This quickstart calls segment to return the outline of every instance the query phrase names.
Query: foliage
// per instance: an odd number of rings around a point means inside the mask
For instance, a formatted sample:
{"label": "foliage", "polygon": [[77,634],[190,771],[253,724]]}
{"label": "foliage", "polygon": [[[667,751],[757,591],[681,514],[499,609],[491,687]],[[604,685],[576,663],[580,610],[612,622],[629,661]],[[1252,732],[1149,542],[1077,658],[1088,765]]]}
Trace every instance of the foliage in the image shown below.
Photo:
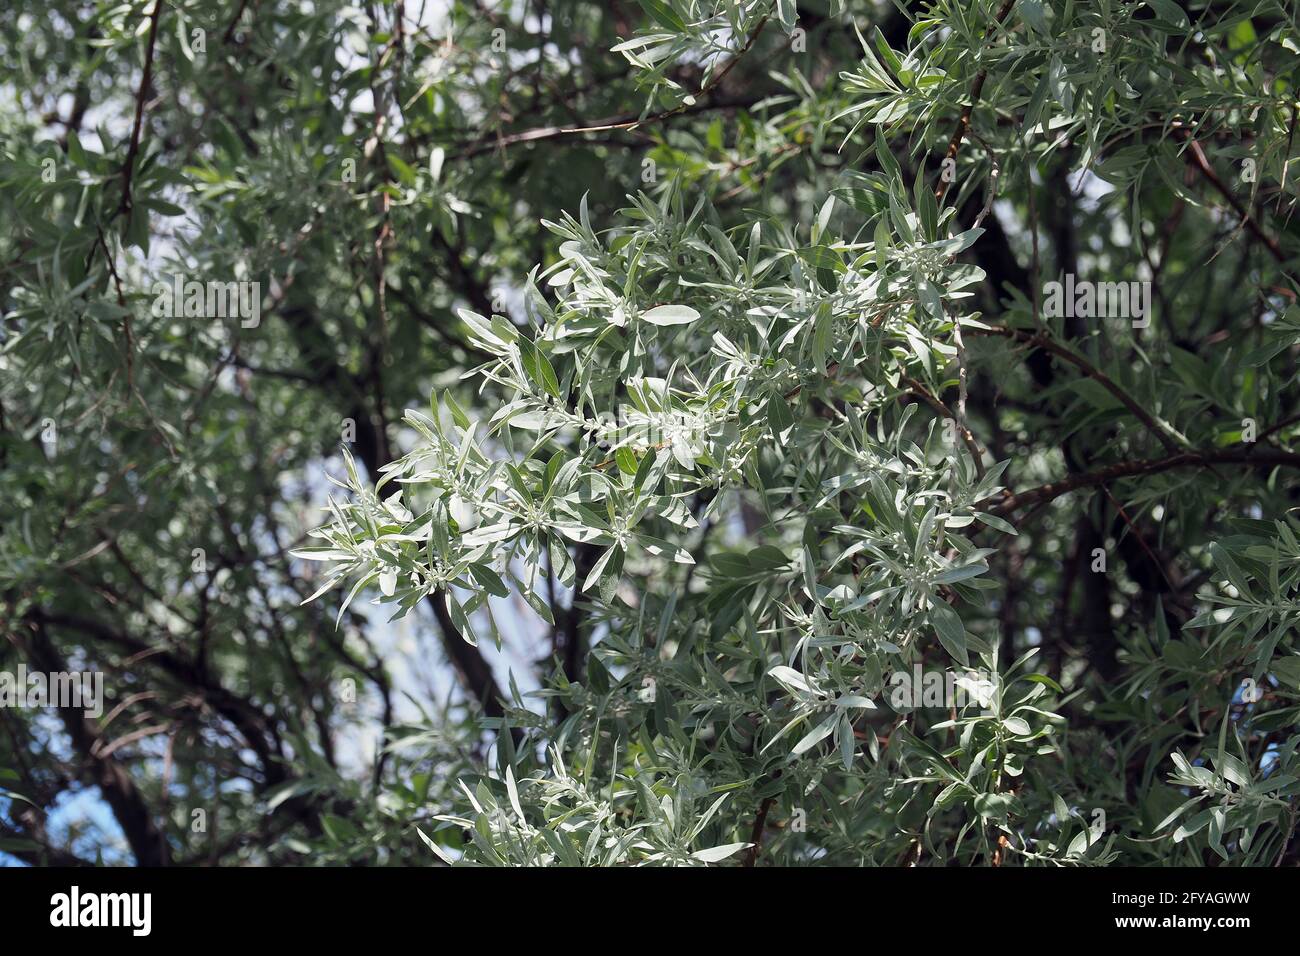
{"label": "foliage", "polygon": [[[56,4],[46,20],[20,8],[1,33],[16,105],[1,112],[5,263],[2,608],[15,659],[109,670],[112,717],[96,726],[8,711],[12,797],[0,816],[9,851],[37,862],[96,850],[125,857],[109,827],[51,836],[46,816],[109,766],[130,768],[100,787],[132,858],[498,865],[1268,865],[1292,862],[1300,775],[1300,551],[1295,228],[1296,26],[1290,4],[1033,0],[891,4],[746,0],[452,4],[429,20],[406,5],[148,3],[93,9]],[[160,314],[157,283],[178,274],[216,283],[260,282],[260,317]],[[401,676],[434,656],[457,686],[439,694]],[[940,701],[895,695],[915,674],[945,679]],[[217,835],[191,829],[196,808],[221,821]]]}

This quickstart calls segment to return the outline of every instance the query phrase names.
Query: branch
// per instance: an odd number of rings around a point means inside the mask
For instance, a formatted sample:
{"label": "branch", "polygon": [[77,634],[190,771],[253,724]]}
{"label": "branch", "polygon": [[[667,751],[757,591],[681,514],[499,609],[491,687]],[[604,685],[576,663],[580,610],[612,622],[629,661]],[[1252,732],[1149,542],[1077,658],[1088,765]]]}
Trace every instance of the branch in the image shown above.
{"label": "branch", "polygon": [[751,844],[744,863],[744,867],[754,867],[762,848],[762,842],[767,816],[776,797],[769,796],[763,800],[757,813],[751,832]]}
{"label": "branch", "polygon": [[189,691],[196,693],[200,703],[209,705],[235,728],[258,757],[262,765],[268,788],[286,780],[282,764],[270,745],[264,716],[255,704],[231,692],[209,676],[201,664],[186,660],[158,645],[150,644],[93,619],[66,612],[51,612],[38,608],[32,615],[38,625],[74,630],[85,636],[111,645],[128,654],[132,661],[149,661]]}
{"label": "branch", "polygon": [[145,101],[151,81],[154,56],[162,0],[155,0],[151,18],[144,69],[136,100],[133,128],[129,146],[123,169],[123,191],[118,209],[119,213],[126,212],[129,218],[132,209],[131,190],[134,165],[138,154],[144,113]]}
{"label": "branch", "polygon": [[1171,453],[1179,452],[1182,447],[1169,436],[1169,427],[1158,421],[1108,376],[1090,362],[1067,347],[1055,342],[1045,334],[1001,327],[991,326],[984,328],[972,328],[971,333],[978,334],[999,335],[1016,339],[1026,344],[1046,350],[1068,362],[1103,386],[1152,432]]}
{"label": "branch", "polygon": [[1258,437],[1261,442],[1284,430],[1290,426],[1300,422],[1300,412],[1286,418],[1261,432]]}
{"label": "branch", "polygon": [[[987,78],[988,68],[981,68],[976,75],[970,91],[970,102],[962,108],[957,126],[945,152],[945,159],[956,159],[965,136],[969,128],[973,110],[980,98]],[[1004,1],[986,35],[986,39],[992,36],[998,26],[1004,22],[1014,5],[1015,0]],[[941,176],[935,191],[936,200],[942,200],[949,183]]]}
{"label": "branch", "polygon": [[[60,705],[57,710],[67,732],[86,769],[104,797],[119,824],[138,866],[166,866],[170,858],[170,849],[164,833],[155,822],[149,804],[129,774],[119,762],[100,752],[102,739],[94,724],[86,718],[78,707]],[[68,666],[39,621],[33,622],[27,648],[34,665],[49,673],[67,672]]]}
{"label": "branch", "polygon": [[751,107],[766,98],[766,94],[741,97],[736,99],[712,103],[697,103],[641,118],[640,114],[621,114],[594,121],[593,125],[568,127],[558,126],[539,127],[497,137],[483,139],[449,155],[453,159],[462,159],[523,143],[543,141],[576,134],[633,129],[642,125],[660,122],[674,116],[695,114],[709,111]]}
{"label": "branch", "polygon": [[1193,163],[1201,174],[1230,205],[1240,218],[1242,224],[1265,246],[1276,261],[1283,266],[1287,263],[1288,257],[1274,238],[1268,235],[1256,221],[1248,210],[1220,178],[1209,163],[1204,150],[1188,130],[1180,127],[1175,130],[1176,135],[1187,143],[1193,158]]}
{"label": "branch", "polygon": [[660,122],[678,115],[695,113],[712,109],[723,109],[738,106],[750,106],[763,98],[756,96],[732,102],[712,104],[702,102],[723,80],[752,47],[768,22],[772,12],[770,7],[749,35],[741,48],[699,93],[694,103],[686,104],[648,116],[627,114],[599,120],[590,125],[569,127],[547,126],[523,131],[494,139],[485,139],[454,154],[454,158],[467,158],[486,152],[524,142],[534,142],[568,135],[631,129],[647,124]]}
{"label": "branch", "polygon": [[489,665],[477,647],[468,643],[453,622],[440,593],[429,595],[427,602],[434,612],[442,634],[442,643],[468,695],[482,705],[486,716],[496,718],[504,717],[504,710],[500,702],[501,692]]}
{"label": "branch", "polygon": [[[304,364],[322,368],[322,387],[331,386],[338,392],[355,395],[355,404],[348,414],[357,424],[356,454],[372,478],[379,475],[379,469],[391,460],[383,423],[374,421],[367,413],[359,385],[344,367],[328,359],[333,348],[317,314],[306,309],[296,307],[282,310],[282,316],[290,325]],[[465,641],[452,621],[440,596],[435,594],[427,598],[440,626],[442,644],[453,664],[467,695],[482,703],[488,716],[499,717],[504,715],[499,703],[501,692],[490,667],[478,649]]]}
{"label": "branch", "polygon": [[237,26],[244,13],[247,6],[248,0],[241,0],[241,1],[223,36],[222,40],[223,44],[229,44],[233,38]]}
{"label": "branch", "polygon": [[985,471],[982,459],[983,450],[966,424],[938,398],[927,390],[921,381],[906,375],[903,380],[914,394],[939,415],[952,421],[956,424],[963,441],[972,457],[979,476],[982,478]]}
{"label": "branch", "polygon": [[1189,451],[1158,459],[1122,461],[1091,472],[1078,473],[1032,489],[1016,493],[1007,493],[978,503],[993,505],[988,510],[996,514],[1005,515],[1029,505],[1043,504],[1074,490],[1102,485],[1121,478],[1158,473],[1182,467],[1211,467],[1218,464],[1238,464],[1300,468],[1300,454],[1269,450],[1257,452],[1252,448],[1215,451]]}

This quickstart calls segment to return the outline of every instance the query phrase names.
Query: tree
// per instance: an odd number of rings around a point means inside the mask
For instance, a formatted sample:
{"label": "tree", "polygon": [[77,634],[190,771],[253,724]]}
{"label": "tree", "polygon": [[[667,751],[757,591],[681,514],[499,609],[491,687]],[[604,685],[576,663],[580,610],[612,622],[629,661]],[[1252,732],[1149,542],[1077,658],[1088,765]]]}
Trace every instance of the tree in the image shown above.
{"label": "tree", "polygon": [[[107,855],[143,863],[299,860],[517,865],[918,865],[1295,864],[1300,705],[1297,345],[1294,198],[1296,28],[1286,3],[1014,1],[906,4],[732,0],[462,4],[421,12],[405,5],[145,4],[19,12],[1,34],[18,107],[4,111],[4,311],[2,600],[9,657],[44,672],[107,671],[105,716],[6,709],[1,849],[36,863]],[[458,686],[444,697],[401,676],[412,654],[391,640],[390,615],[449,666]],[[121,828],[66,824],[61,803],[92,786]]]}

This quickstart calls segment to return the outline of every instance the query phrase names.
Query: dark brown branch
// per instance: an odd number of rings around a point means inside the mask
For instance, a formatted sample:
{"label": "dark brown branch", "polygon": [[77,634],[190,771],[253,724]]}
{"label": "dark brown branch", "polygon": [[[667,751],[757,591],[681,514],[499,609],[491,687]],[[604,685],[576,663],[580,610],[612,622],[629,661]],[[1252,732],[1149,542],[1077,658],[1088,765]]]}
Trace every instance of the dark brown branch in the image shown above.
{"label": "dark brown branch", "polygon": [[751,832],[751,845],[748,850],[744,865],[746,867],[754,867],[761,851],[764,832],[766,824],[766,820],[775,797],[769,796],[763,800],[756,815]]}
{"label": "dark brown branch", "polygon": [[772,12],[770,8],[760,20],[741,48],[699,93],[694,104],[685,104],[647,116],[628,114],[597,120],[589,125],[564,127],[556,126],[541,127],[494,138],[486,138],[453,154],[453,158],[467,158],[486,152],[525,142],[535,142],[569,135],[632,129],[643,125],[661,122],[675,116],[696,113],[708,110],[754,105],[762,97],[753,97],[726,103],[709,103],[703,102],[720,84],[736,65],[752,47],[768,22]]}
{"label": "dark brown branch", "polygon": [[[58,713],[87,774],[96,784],[119,824],[138,865],[145,866],[164,866],[170,861],[170,850],[164,834],[155,821],[148,803],[125,768],[109,754],[102,753],[102,739],[97,729],[78,707],[58,706]],[[68,672],[68,666],[39,621],[34,621],[24,643],[33,663],[40,669],[49,673]]]}
{"label": "dark brown branch", "polygon": [[223,36],[222,44],[229,44],[233,38],[237,26],[244,13],[247,6],[248,0],[241,0],[241,1]]}
{"label": "dark brown branch", "polygon": [[1300,454],[1271,450],[1255,450],[1253,446],[1243,449],[1184,452],[1159,459],[1120,461],[1094,471],[1073,474],[1054,482],[1021,492],[1004,494],[980,503],[992,506],[986,510],[996,514],[1005,515],[1028,506],[1048,502],[1074,490],[1099,486],[1121,478],[1158,473],[1184,467],[1210,467],[1221,464],[1242,464],[1261,467],[1272,466],[1300,468]]}
{"label": "dark brown branch", "polygon": [[906,375],[903,380],[914,394],[939,415],[954,422],[972,458],[979,477],[983,477],[985,470],[983,463],[983,450],[970,430],[947,405],[926,389],[922,382]]}
{"label": "dark brown branch", "polygon": [[152,645],[95,620],[66,612],[49,612],[39,608],[33,615],[38,624],[68,629],[115,647],[129,655],[132,660],[147,660],[185,687],[197,693],[201,699],[236,728],[251,749],[256,753],[263,768],[268,786],[278,784],[285,779],[283,766],[269,744],[264,718],[256,704],[232,693],[209,677],[201,665],[183,659],[161,646]]}
{"label": "dark brown branch", "polygon": [[[365,382],[357,380],[343,366],[332,360],[333,346],[316,313],[305,308],[294,306],[281,309],[281,314],[292,330],[304,364],[308,366],[318,365],[322,370],[322,386],[332,386],[336,391],[353,399],[347,415],[356,422],[357,430],[354,450],[373,481],[379,474],[379,469],[391,460],[384,422],[377,416],[370,416],[362,391]],[[488,716],[499,717],[503,714],[499,701],[501,693],[490,667],[478,649],[465,641],[452,621],[439,595],[431,595],[429,601],[440,626],[442,643],[468,695],[482,704]]]}
{"label": "dark brown branch", "polygon": [[1259,434],[1258,439],[1262,441],[1269,439],[1274,435],[1294,424],[1300,422],[1300,412],[1288,417],[1264,430]]}
{"label": "dark brown branch", "polygon": [[1187,143],[1195,166],[1202,176],[1229,204],[1240,218],[1241,223],[1264,245],[1275,260],[1284,267],[1289,258],[1274,238],[1266,233],[1247,209],[1216,173],[1210,164],[1203,149],[1189,131],[1180,127],[1175,133]]}
{"label": "dark brown branch", "polygon": [[644,125],[662,122],[672,117],[712,111],[751,107],[765,98],[767,94],[761,96],[746,96],[731,100],[707,103],[698,103],[642,118],[637,114],[622,114],[597,120],[592,125],[584,126],[550,126],[533,128],[492,138],[485,138],[466,146],[459,151],[449,154],[448,158],[463,159],[524,143],[544,141],[573,135],[608,131],[631,130]]}
{"label": "dark brown branch", "polygon": [[[969,102],[962,108],[957,127],[953,133],[945,153],[945,159],[955,160],[969,128],[973,111],[981,96],[983,87],[987,79],[988,68],[982,68],[977,72],[970,91]],[[1005,0],[996,15],[994,24],[990,26],[986,39],[991,36],[1010,13],[1016,0]],[[949,183],[941,176],[935,191],[936,199],[942,200]]]}
{"label": "dark brown branch", "polygon": [[1002,327],[971,328],[971,334],[999,335],[1013,338],[1024,343],[1049,352],[1072,364],[1086,375],[1099,383],[1129,410],[1171,452],[1178,452],[1181,448],[1169,435],[1164,427],[1108,376],[1090,362],[1070,349],[1054,341],[1046,335]]}
{"label": "dark brown branch", "polygon": [[131,137],[122,173],[123,177],[123,190],[118,209],[118,213],[125,212],[130,218],[132,207],[131,191],[134,167],[139,150],[145,104],[151,82],[154,57],[162,0],[155,0],[154,8],[152,12],[143,73],[136,99],[134,119]]}

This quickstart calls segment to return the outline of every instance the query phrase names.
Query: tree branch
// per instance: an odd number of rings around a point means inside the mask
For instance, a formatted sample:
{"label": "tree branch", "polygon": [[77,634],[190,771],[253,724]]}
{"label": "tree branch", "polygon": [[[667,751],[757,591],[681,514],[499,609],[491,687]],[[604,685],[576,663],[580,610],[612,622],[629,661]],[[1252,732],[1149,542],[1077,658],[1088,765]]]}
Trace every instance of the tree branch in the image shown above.
{"label": "tree branch", "polygon": [[123,169],[123,190],[118,209],[119,213],[126,212],[129,221],[132,210],[131,190],[134,166],[139,149],[146,97],[150,86],[162,0],[156,0],[152,12],[143,73],[136,99],[134,119],[131,137]]}
{"label": "tree branch", "polygon": [[[136,786],[129,773],[109,754],[101,753],[101,738],[97,729],[75,706],[58,706],[58,713],[86,769],[112,810],[139,866],[165,866],[170,860],[170,849],[164,833],[155,823],[148,802]],[[67,664],[38,620],[32,623],[27,649],[35,666],[51,674],[69,671]]]}
{"label": "tree branch", "polygon": [[535,142],[575,134],[629,130],[643,125],[661,122],[677,115],[691,114],[714,109],[724,109],[739,106],[750,106],[762,99],[760,95],[725,103],[706,103],[702,101],[711,94],[752,47],[768,22],[772,12],[770,7],[752,31],[741,48],[698,94],[694,103],[686,104],[648,116],[629,114],[598,120],[589,125],[563,127],[555,126],[541,127],[495,138],[486,138],[452,155],[452,158],[467,158],[486,152],[525,142]]}
{"label": "tree branch", "polygon": [[1093,471],[1073,474],[1057,481],[1018,493],[1005,493],[978,504],[992,504],[987,510],[994,514],[1005,515],[1027,506],[1045,503],[1077,489],[1095,487],[1121,478],[1158,473],[1184,467],[1210,467],[1221,464],[1242,464],[1254,466],[1272,466],[1300,468],[1300,454],[1270,450],[1256,451],[1252,448],[1215,451],[1189,451],[1158,459],[1121,461]]}
{"label": "tree branch", "polygon": [[1177,127],[1174,134],[1187,143],[1195,166],[1202,176],[1230,205],[1240,218],[1241,223],[1264,245],[1275,260],[1281,265],[1286,266],[1288,257],[1274,238],[1266,233],[1247,209],[1216,173],[1210,164],[1202,147],[1187,128]]}
{"label": "tree branch", "polygon": [[1028,345],[1046,350],[1075,366],[1087,376],[1097,381],[1120,402],[1171,452],[1178,452],[1182,447],[1170,436],[1168,427],[1159,422],[1108,376],[1090,362],[1067,347],[1056,342],[1042,333],[1031,333],[1021,330],[993,326],[985,328],[971,328],[972,334],[997,335],[1013,338]]}
{"label": "tree branch", "polygon": [[[977,72],[970,91],[970,102],[964,106],[960,114],[958,124],[953,133],[945,153],[945,159],[955,160],[970,125],[973,110],[980,98],[987,78],[987,68],[982,68]],[[1014,5],[1015,0],[1005,0],[995,16],[995,20],[986,34],[986,39],[992,36],[998,25],[1003,23]],[[949,184],[942,175],[935,190],[936,200],[942,200]]]}

